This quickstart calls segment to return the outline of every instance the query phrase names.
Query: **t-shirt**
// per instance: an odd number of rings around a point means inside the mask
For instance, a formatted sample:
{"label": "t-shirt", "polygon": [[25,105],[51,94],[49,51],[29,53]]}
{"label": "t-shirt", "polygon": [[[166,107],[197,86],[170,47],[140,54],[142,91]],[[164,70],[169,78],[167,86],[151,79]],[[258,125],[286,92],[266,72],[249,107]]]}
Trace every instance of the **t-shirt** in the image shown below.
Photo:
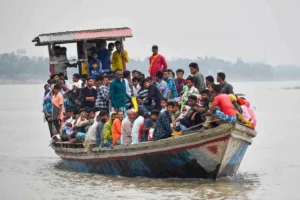
{"label": "t-shirt", "polygon": [[163,89],[162,90],[162,96],[165,98],[169,97],[168,96],[169,89],[168,88],[167,84],[163,79],[159,84],[157,81],[157,85],[156,85],[159,90]]}
{"label": "t-shirt", "polygon": [[54,65],[54,70],[55,74],[64,73],[65,77],[67,75],[66,72],[66,66],[65,62],[69,61],[68,60],[66,56],[65,55],[61,55],[57,57],[55,55],[52,59],[52,61],[57,62],[59,63]]}
{"label": "t-shirt", "polygon": [[236,111],[231,101],[229,96],[225,94],[220,94],[216,96],[213,102],[215,104],[218,106],[219,106],[220,110],[225,114],[230,116],[234,116],[236,115]]}
{"label": "t-shirt", "polygon": [[82,87],[81,92],[80,96],[83,102],[82,107],[87,107],[91,108],[95,107],[95,101],[86,101],[86,97],[94,97],[96,101],[97,94],[97,90],[93,88],[89,89],[87,86],[86,88],[83,88]]}
{"label": "t-shirt", "polygon": [[97,50],[98,58],[101,62],[102,66],[102,70],[110,70],[110,58],[111,52],[107,49],[102,49],[98,51]]}
{"label": "t-shirt", "polygon": [[[58,95],[53,95],[52,98],[52,104],[59,108],[60,105],[64,106],[63,105],[63,97],[61,93],[56,94]],[[58,115],[58,119],[63,120],[63,112],[62,110],[59,117]]]}

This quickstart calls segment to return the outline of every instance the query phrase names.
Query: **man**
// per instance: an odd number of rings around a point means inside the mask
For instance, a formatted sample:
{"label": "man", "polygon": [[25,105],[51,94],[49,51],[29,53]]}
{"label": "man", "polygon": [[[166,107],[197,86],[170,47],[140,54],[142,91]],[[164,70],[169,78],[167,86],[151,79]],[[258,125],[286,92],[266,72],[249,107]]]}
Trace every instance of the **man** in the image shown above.
{"label": "man", "polygon": [[116,47],[116,51],[113,53],[112,60],[112,70],[114,71],[118,69],[125,71],[126,69],[126,63],[130,62],[129,61],[129,59],[128,52],[125,50],[123,48],[120,41],[116,41],[118,42],[115,42]]}
{"label": "man", "polygon": [[123,112],[122,111],[118,111],[117,113],[117,117],[116,118],[113,122],[111,130],[112,130],[112,138],[113,138],[111,147],[115,146],[113,145],[117,145],[121,144],[121,139],[120,141],[121,136],[121,132],[123,116]]}
{"label": "man", "polygon": [[126,115],[126,98],[131,99],[131,98],[126,92],[126,87],[125,82],[123,79],[123,75],[122,70],[119,69],[115,71],[116,77],[110,84],[110,99],[112,106],[116,112],[117,111],[119,110],[123,111],[125,117]]}
{"label": "man", "polygon": [[194,84],[196,88],[197,88],[199,92],[200,91],[204,89],[205,89],[204,76],[199,72],[199,68],[197,63],[190,63],[189,65],[190,71],[192,75],[194,78]]}
{"label": "man", "polygon": [[[213,85],[213,91],[215,95],[214,101],[211,104],[209,110],[210,108],[210,114],[213,115],[227,123],[232,123],[236,121],[236,111],[231,101],[229,96],[225,94],[222,94],[221,91],[222,87],[219,85]],[[216,108],[218,105],[219,109]]]}
{"label": "man", "polygon": [[63,121],[63,97],[61,93],[59,92],[60,90],[61,89],[59,84],[56,84],[53,89],[52,104],[52,119],[58,133],[60,132],[60,128]]}
{"label": "man", "polygon": [[135,78],[139,78],[139,72],[140,71],[134,70],[132,72],[132,77]]}
{"label": "man", "polygon": [[88,78],[87,81],[87,87],[81,89],[80,97],[79,98],[82,102],[82,107],[94,108],[95,106],[95,100],[97,96],[97,90],[93,88],[94,84],[94,79],[90,78]]}
{"label": "man", "polygon": [[168,66],[165,59],[162,55],[158,54],[158,46],[156,45],[155,44],[152,48],[153,55],[151,57],[150,55],[149,61],[150,65],[148,71],[149,72],[151,77],[155,78],[157,72],[159,71],[166,70]]}
{"label": "man", "polygon": [[98,76],[95,81],[96,85],[97,94],[95,102],[95,107],[99,109],[100,110],[106,110],[104,111],[108,112],[108,107],[109,93],[109,89],[107,85],[103,84],[105,78],[105,83],[107,83],[108,79],[107,77]]}
{"label": "man", "polygon": [[163,139],[170,137],[173,131],[171,128],[171,123],[172,123],[171,119],[171,115],[173,111],[174,107],[174,102],[168,102],[167,106],[167,110],[159,115],[156,124],[153,134],[153,141]]}
{"label": "man", "polygon": [[221,87],[221,93],[226,94],[234,94],[232,85],[231,85],[225,81],[226,76],[225,73],[221,72],[220,72],[218,73],[217,74],[217,81]]}
{"label": "man", "polygon": [[138,95],[138,93],[141,88],[139,84],[139,78],[135,77],[132,78],[132,82],[133,88],[132,86],[133,92],[133,96],[137,97]]}
{"label": "man", "polygon": [[127,117],[122,121],[121,136],[122,140],[122,144],[129,145],[132,141],[132,137],[131,133],[132,133],[133,124],[137,116],[137,114],[135,110],[131,109],[129,110],[127,110]]}
{"label": "man", "polygon": [[209,75],[210,76],[205,77],[205,83],[207,89],[209,84],[214,84],[214,80],[213,76]]}
{"label": "man", "polygon": [[110,69],[112,69],[112,57],[115,46],[115,44],[111,42],[111,43],[108,44],[108,49],[110,53]]}
{"label": "man", "polygon": [[194,77],[190,76],[186,79],[186,84],[188,88],[186,90],[182,96],[181,99],[182,106],[187,104],[188,98],[189,96],[194,95],[198,95],[199,93],[198,89],[196,87],[195,89],[194,82]]}
{"label": "man", "polygon": [[123,77],[125,82],[126,92],[129,96],[133,96],[133,91],[131,79],[131,72],[129,70],[125,70],[123,73]]}
{"label": "man", "polygon": [[[197,97],[194,95],[192,95],[188,97],[188,104],[190,108],[187,113],[184,117],[184,118],[180,120],[180,125],[182,130],[183,129],[189,128],[197,123],[194,122],[199,122],[199,120],[196,120],[195,117],[194,113],[196,113],[196,109],[200,106],[197,103]],[[200,114],[198,117],[198,118],[200,117],[201,118]]]}
{"label": "man", "polygon": [[169,100],[167,101],[172,100],[173,100],[178,97],[179,97],[174,81],[170,76],[169,78],[169,75],[168,70],[163,70],[163,77],[164,81],[167,83],[168,89],[170,90],[170,94],[169,92],[167,99]]}
{"label": "man", "polygon": [[163,76],[164,76],[162,72],[160,71],[159,70],[156,74],[156,86],[160,91],[163,97],[163,98],[168,99],[169,96],[170,98],[171,92],[168,87],[166,82],[163,80]]}
{"label": "man", "polygon": [[107,44],[105,40],[101,40],[99,45],[100,45],[98,52],[97,50],[98,58],[101,62],[102,66],[102,72],[107,72],[111,71],[110,64],[111,64],[110,59],[110,55],[111,55],[110,51],[106,48]]}
{"label": "man", "polygon": [[63,73],[65,77],[66,75],[67,77],[66,64],[68,61],[67,57],[64,55],[62,55],[61,51],[61,47],[57,46],[55,46],[54,49],[54,56],[52,57],[52,61],[58,64],[54,64],[54,74],[56,74]]}
{"label": "man", "polygon": [[82,81],[80,79],[80,75],[78,73],[74,73],[76,74],[73,74],[73,79],[72,77],[73,83],[78,83],[78,88],[81,88]]}
{"label": "man", "polygon": [[[148,89],[148,93],[147,97],[143,99],[139,99],[139,104],[141,105],[145,105],[146,109],[149,111],[150,111],[154,108],[160,111],[161,109],[161,103],[162,95],[156,86],[152,85],[150,85],[150,83],[144,79],[144,80],[141,81],[141,87],[145,89]],[[155,104],[153,107],[152,102],[155,102]]]}
{"label": "man", "polygon": [[156,110],[152,110],[151,112],[150,119],[146,120],[145,120],[143,129],[143,133],[142,140],[143,142],[148,141],[149,130],[152,128],[155,128],[155,125],[157,120],[160,113],[160,111]]}
{"label": "man", "polygon": [[99,147],[103,147],[105,143],[104,142],[104,136],[103,131],[104,125],[107,121],[108,119],[108,115],[106,111],[100,111],[99,115],[97,117],[98,125],[97,123],[96,132],[96,146]]}
{"label": "man", "polygon": [[176,71],[176,77],[178,77],[174,79],[175,84],[178,94],[181,94],[182,91],[184,86],[186,83],[185,79],[183,79],[184,71],[185,70],[179,69],[177,70]]}

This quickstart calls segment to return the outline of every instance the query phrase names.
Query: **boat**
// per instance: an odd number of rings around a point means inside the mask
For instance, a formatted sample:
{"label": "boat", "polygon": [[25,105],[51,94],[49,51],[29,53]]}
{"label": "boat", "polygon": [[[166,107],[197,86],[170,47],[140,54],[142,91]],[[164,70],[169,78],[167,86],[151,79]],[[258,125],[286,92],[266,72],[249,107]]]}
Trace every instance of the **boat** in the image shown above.
{"label": "boat", "polygon": [[[79,143],[61,142],[56,142],[51,145],[57,155],[63,160],[64,164],[75,171],[91,173],[98,173],[106,175],[115,175],[129,177],[141,176],[155,178],[167,178],[171,177],[186,178],[194,178],[215,179],[227,176],[232,176],[237,172],[247,148],[252,142],[252,138],[256,136],[256,131],[237,123],[233,125],[229,124],[219,126],[215,128],[200,132],[196,130],[191,132],[157,141],[142,142],[138,144],[126,145],[118,145],[113,148],[84,148],[83,144]],[[123,47],[123,41],[127,38],[133,36],[130,28],[101,29],[60,32],[56,33],[40,34],[31,41],[37,46],[48,46],[50,61],[48,66],[55,64],[52,60],[54,45],[73,43],[77,43],[78,61],[88,62],[88,59],[80,60],[80,55],[83,51],[86,59],[90,54],[89,49],[102,39],[109,41],[121,41]],[[52,137],[56,132],[53,124],[48,122],[50,133]],[[82,76],[82,65],[78,71]]]}
{"label": "boat", "polygon": [[67,142],[57,142],[51,145],[58,157],[61,157],[66,166],[76,171],[82,172],[131,177],[141,176],[152,178],[167,178],[171,177],[184,178],[192,178],[215,179],[233,175],[237,172],[247,148],[252,142],[252,138],[256,136],[256,131],[236,123],[233,125],[228,124],[209,129],[201,133],[197,131],[157,141],[150,141],[137,144],[115,146],[113,149],[109,148],[94,148],[88,149],[84,148],[82,144],[74,144]]}

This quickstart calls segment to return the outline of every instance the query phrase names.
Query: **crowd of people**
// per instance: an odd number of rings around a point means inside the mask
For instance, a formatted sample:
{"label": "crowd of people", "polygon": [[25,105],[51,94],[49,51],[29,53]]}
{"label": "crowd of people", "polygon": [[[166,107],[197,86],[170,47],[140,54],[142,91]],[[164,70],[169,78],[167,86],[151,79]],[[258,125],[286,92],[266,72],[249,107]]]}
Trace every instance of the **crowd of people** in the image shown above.
{"label": "crowd of people", "polygon": [[[49,127],[52,136],[61,141],[69,141],[73,143],[83,143],[85,147],[94,146],[112,148],[116,145],[126,145],[171,137],[172,133],[198,129],[199,133],[225,123],[239,123],[254,129],[256,125],[256,119],[249,102],[245,98],[234,95],[233,87],[225,81],[226,75],[222,72],[217,73],[216,80],[211,75],[204,78],[199,69],[197,63],[190,63],[188,66],[190,74],[184,80],[185,70],[179,69],[174,72],[168,68],[165,58],[158,53],[158,48],[155,44],[152,48],[153,55],[149,59],[149,77],[136,70],[130,71],[126,69],[126,64],[129,60],[128,53],[121,47],[121,42],[110,43],[107,50],[105,41],[100,43],[100,48],[94,50],[85,71],[83,71],[83,75],[73,74],[71,87],[66,82],[66,64],[63,71],[61,66],[54,66],[54,71],[45,86],[44,101],[44,111]],[[112,52],[115,46],[117,51]]]}

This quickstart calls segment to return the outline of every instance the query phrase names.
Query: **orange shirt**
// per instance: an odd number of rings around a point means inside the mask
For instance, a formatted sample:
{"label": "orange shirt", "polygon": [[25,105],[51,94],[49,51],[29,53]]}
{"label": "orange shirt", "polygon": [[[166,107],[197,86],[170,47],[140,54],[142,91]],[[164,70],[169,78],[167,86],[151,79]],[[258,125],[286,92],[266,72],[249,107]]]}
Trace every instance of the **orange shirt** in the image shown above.
{"label": "orange shirt", "polygon": [[113,139],[112,144],[114,145],[121,137],[121,133],[122,121],[118,120],[120,119],[116,119],[113,121],[112,130],[112,137]]}
{"label": "orange shirt", "polygon": [[[60,92],[56,95],[53,95],[52,100],[52,104],[56,106],[57,107],[59,107],[61,105],[63,106],[63,97],[61,93]],[[63,120],[63,111],[62,109],[60,116],[59,115],[59,119]],[[63,107],[61,108],[63,109]]]}

